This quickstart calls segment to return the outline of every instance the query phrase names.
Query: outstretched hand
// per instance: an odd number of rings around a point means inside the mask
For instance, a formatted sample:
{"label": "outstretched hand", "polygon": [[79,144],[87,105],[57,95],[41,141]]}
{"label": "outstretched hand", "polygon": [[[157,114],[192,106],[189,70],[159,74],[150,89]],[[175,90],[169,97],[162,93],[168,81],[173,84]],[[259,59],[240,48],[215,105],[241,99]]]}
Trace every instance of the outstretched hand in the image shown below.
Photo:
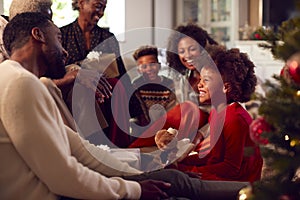
{"label": "outstretched hand", "polygon": [[[104,102],[104,98],[110,98],[112,94],[111,89],[112,91],[112,86],[108,83],[107,79],[102,75],[101,75],[97,85],[96,96],[98,99],[99,104],[100,103]],[[99,96],[98,93],[102,94]],[[99,98],[100,97],[100,100]]]}
{"label": "outstretched hand", "polygon": [[108,82],[104,75],[94,70],[83,70],[77,65],[74,64],[67,67],[66,73],[64,77],[60,79],[57,79],[53,80],[56,85],[61,89],[63,90],[72,87],[76,79],[81,84],[87,88],[93,90],[91,91],[95,91],[96,99],[99,103],[103,103],[106,98],[110,98],[112,94],[111,92],[112,88],[112,87]]}
{"label": "outstretched hand", "polygon": [[164,199],[169,197],[165,190],[169,189],[172,186],[170,185],[172,184],[161,181],[153,180],[147,180],[143,181],[138,182],[141,186],[141,192],[142,190],[141,198],[139,199],[144,200],[163,199]]}
{"label": "outstretched hand", "polygon": [[65,74],[63,78],[57,79],[53,79],[53,81],[56,85],[58,87],[61,89],[67,88],[72,86],[75,80],[78,73],[79,69],[75,69],[71,71],[70,71]]}

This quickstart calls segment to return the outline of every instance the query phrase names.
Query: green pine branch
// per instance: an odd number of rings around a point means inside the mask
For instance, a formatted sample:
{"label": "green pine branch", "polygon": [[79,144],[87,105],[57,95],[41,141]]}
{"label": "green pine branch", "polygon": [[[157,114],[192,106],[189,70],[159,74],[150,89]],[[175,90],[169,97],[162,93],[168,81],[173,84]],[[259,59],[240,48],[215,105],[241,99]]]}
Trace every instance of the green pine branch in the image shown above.
{"label": "green pine branch", "polygon": [[261,47],[270,50],[274,57],[274,58],[279,59],[285,61],[292,55],[298,51],[300,50],[300,16],[296,17],[295,17],[283,22],[280,27],[279,26],[278,32],[274,32],[274,30],[266,29],[262,28],[262,27],[256,30],[256,34],[257,33],[268,43],[262,43],[258,45]]}
{"label": "green pine branch", "polygon": [[[269,144],[261,147],[261,151],[267,169],[262,180],[257,182],[253,186],[253,195],[252,199],[279,199],[280,195],[288,194],[296,198],[300,198],[299,190],[300,186],[299,180],[293,180],[296,172],[300,165],[300,95],[296,94],[299,89],[300,91],[300,86],[287,81],[284,77],[274,75],[275,82],[266,81],[263,87],[267,90],[265,95],[258,94],[254,97],[261,102],[259,109],[259,113],[272,127],[271,131],[262,133],[262,137],[268,138]],[[296,141],[295,145],[292,144]]]}

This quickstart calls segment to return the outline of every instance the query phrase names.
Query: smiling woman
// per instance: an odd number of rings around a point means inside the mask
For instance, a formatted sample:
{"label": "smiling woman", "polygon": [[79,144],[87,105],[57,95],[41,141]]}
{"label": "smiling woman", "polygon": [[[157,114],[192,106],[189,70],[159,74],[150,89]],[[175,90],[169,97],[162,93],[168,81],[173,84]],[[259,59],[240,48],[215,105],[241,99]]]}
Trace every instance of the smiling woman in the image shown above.
{"label": "smiling woman", "polygon": [[207,44],[218,44],[208,34],[206,30],[203,29],[196,24],[190,23],[186,25],[180,25],[176,27],[170,36],[168,41],[167,52],[167,61],[172,72],[177,71],[171,75],[175,78],[172,79],[175,80],[176,96],[180,97],[179,101],[183,102],[187,100],[190,100],[198,105],[197,88],[197,84],[199,81],[199,73],[201,66],[201,60],[203,57],[203,51]]}

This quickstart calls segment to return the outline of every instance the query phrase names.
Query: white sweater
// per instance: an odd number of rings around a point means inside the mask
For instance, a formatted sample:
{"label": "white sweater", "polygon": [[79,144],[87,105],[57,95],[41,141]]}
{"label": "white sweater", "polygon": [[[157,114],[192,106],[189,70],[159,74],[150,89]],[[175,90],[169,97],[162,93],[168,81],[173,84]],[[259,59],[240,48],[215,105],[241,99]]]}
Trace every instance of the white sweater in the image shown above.
{"label": "white sweater", "polygon": [[0,167],[0,199],[31,199],[29,200],[41,199],[45,200],[52,199],[58,199],[58,195],[68,196],[80,199],[138,199],[141,194],[141,190],[140,186],[137,182],[127,181],[116,176],[141,173],[139,171],[129,167],[127,163],[122,163],[101,149],[97,150],[103,159],[109,158],[109,164],[104,165],[103,163],[93,157],[85,147],[86,144],[90,149],[97,148],[82,140],[79,135],[65,126],[58,109],[54,101],[44,85],[40,82],[38,78],[23,68],[18,62],[7,60],[0,64],[0,158],[1,162]]}

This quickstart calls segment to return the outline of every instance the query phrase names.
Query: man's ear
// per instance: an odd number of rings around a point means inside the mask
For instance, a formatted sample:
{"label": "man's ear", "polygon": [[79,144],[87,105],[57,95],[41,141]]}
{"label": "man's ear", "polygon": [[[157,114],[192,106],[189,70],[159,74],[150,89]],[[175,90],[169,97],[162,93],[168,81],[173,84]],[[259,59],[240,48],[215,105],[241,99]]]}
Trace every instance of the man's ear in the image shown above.
{"label": "man's ear", "polygon": [[45,43],[45,36],[43,32],[42,32],[40,28],[36,27],[34,27],[31,32],[32,35],[34,39],[43,43]]}
{"label": "man's ear", "polygon": [[224,83],[223,90],[223,91],[225,94],[230,92],[231,90],[231,85],[228,83]]}

